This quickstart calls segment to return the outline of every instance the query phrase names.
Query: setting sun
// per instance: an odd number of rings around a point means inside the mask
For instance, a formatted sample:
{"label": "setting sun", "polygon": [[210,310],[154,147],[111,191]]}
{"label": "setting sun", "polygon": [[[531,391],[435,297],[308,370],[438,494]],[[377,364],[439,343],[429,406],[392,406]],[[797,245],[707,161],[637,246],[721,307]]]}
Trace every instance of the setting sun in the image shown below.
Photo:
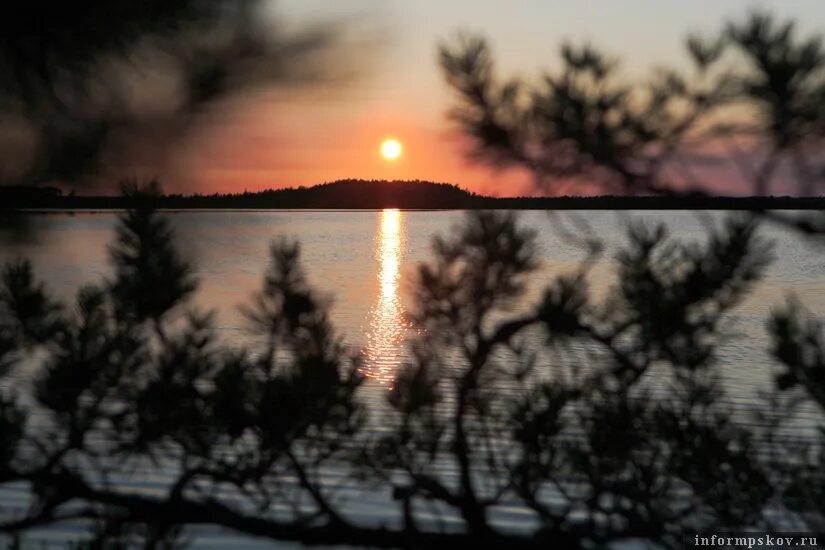
{"label": "setting sun", "polygon": [[402,155],[403,149],[402,145],[397,139],[387,139],[382,142],[380,149],[381,156],[385,159],[390,161],[398,159]]}

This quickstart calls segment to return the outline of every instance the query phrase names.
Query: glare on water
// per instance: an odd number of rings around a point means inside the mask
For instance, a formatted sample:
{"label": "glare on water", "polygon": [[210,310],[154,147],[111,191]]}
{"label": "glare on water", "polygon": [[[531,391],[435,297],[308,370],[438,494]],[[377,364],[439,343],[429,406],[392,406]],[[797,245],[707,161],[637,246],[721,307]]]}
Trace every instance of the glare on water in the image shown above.
{"label": "glare on water", "polygon": [[389,384],[393,379],[401,361],[406,328],[403,307],[400,297],[400,267],[404,240],[403,215],[398,209],[385,209],[380,214],[375,246],[375,257],[378,263],[378,289],[376,301],[370,311],[369,330],[366,336],[366,346],[364,354],[363,374],[384,384]]}

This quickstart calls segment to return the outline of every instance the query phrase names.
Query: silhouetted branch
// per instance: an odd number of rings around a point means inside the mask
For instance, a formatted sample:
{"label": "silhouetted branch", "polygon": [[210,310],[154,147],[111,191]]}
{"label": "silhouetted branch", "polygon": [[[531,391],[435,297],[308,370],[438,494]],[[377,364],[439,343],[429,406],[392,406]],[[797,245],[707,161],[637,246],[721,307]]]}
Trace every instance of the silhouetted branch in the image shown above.
{"label": "silhouetted branch", "polygon": [[[565,43],[561,48],[561,69],[542,75],[535,87],[518,81],[500,83],[494,71],[493,55],[483,38],[465,36],[441,47],[441,65],[449,85],[456,90],[460,103],[451,115],[473,142],[471,157],[501,168],[520,167],[532,172],[538,191],[554,194],[572,181],[582,189],[610,193],[689,197],[721,195],[737,170],[745,160],[752,168],[740,173],[754,194],[767,197],[780,182],[800,195],[814,195],[824,186],[821,151],[825,142],[825,119],[821,106],[825,91],[825,61],[821,36],[801,37],[792,22],[784,23],[766,13],[757,12],[742,21],[731,23],[711,41],[690,37],[686,46],[694,65],[693,72],[662,70],[646,83],[620,82],[615,62],[591,46],[576,47]],[[735,162],[728,176],[702,177],[691,166],[700,166],[703,155],[721,161],[720,166]],[[740,143],[747,143],[747,149],[727,160],[712,151],[727,146],[741,150]],[[735,70],[722,67],[728,59],[739,62]]]}

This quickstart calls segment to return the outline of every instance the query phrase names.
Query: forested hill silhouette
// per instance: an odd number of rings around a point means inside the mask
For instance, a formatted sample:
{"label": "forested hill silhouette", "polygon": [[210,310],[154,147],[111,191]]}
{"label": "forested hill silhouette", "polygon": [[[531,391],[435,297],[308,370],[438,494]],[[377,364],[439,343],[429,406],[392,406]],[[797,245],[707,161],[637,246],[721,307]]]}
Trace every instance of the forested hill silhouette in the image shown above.
{"label": "forested hill silhouette", "polygon": [[[474,194],[451,184],[420,181],[402,181],[354,180],[335,181],[308,187],[299,187],[227,194],[195,194],[191,195],[169,194],[158,197],[161,208],[312,209],[367,209],[386,208],[431,209],[475,208],[489,202],[489,198]],[[28,188],[30,187],[0,187],[0,198],[5,203],[21,208],[122,208],[130,206],[131,198],[116,196],[85,196],[61,194],[53,187]]]}
{"label": "forested hill silhouette", "polygon": [[[336,181],[312,186],[227,194],[168,194],[157,197],[157,206],[166,209],[376,209],[390,208],[413,209],[714,209],[722,210],[807,209],[825,209],[825,197],[713,197],[704,195],[688,196],[611,196],[514,197],[504,198],[485,196],[473,193],[453,184],[418,181],[353,180]],[[120,209],[134,206],[131,198],[124,196],[90,196],[66,194],[53,187],[0,186],[0,208],[23,209]]]}

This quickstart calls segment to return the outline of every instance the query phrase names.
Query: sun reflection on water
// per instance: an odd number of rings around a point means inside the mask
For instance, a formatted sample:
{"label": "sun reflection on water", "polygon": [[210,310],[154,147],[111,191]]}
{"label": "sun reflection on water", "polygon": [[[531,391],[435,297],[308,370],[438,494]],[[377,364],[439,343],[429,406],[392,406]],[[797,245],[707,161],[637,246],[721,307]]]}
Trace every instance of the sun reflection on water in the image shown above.
{"label": "sun reflection on water", "polygon": [[366,336],[367,344],[364,353],[363,374],[383,384],[390,385],[403,358],[403,349],[406,327],[403,308],[400,298],[400,267],[404,238],[401,212],[396,209],[385,209],[380,213],[378,232],[375,245],[375,255],[378,262],[378,291],[377,300],[370,312],[368,332]]}

